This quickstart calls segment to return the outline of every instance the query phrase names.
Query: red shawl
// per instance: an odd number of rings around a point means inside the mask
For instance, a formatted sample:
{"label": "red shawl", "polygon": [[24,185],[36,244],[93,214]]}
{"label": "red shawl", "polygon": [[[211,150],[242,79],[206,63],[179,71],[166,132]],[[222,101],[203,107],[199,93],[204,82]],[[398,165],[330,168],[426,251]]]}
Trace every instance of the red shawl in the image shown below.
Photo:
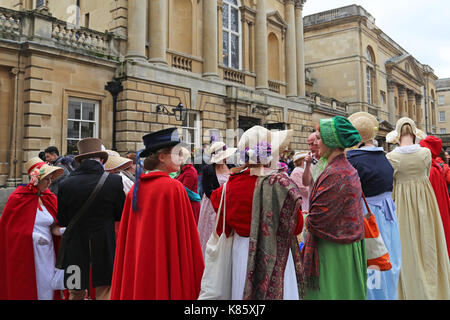
{"label": "red shawl", "polygon": [[199,294],[204,265],[201,246],[189,199],[184,187],[179,181],[170,178],[167,173],[159,172],[153,172],[142,175],[138,192],[139,208],[138,212],[132,211],[132,204],[133,186],[127,196],[122,216],[116,249],[111,291],[111,300],[196,300]]}
{"label": "red shawl", "polygon": [[442,140],[433,136],[429,136],[425,139],[420,141],[420,145],[427,148],[431,150],[432,156],[432,162],[429,179],[434,190],[435,194],[438,204],[446,240],[448,253],[450,258],[450,200],[447,187],[447,184],[445,180],[443,168],[439,164],[438,157],[442,148]]}
{"label": "red shawl", "polygon": [[[180,181],[185,187],[198,194],[198,175],[196,170],[192,164],[188,164],[183,166],[180,174],[176,178],[176,180]],[[199,215],[200,209],[200,202],[190,201],[194,216],[196,224],[198,224]]]}
{"label": "red shawl", "polygon": [[306,281],[309,288],[318,288],[320,271],[318,248],[318,238],[336,243],[345,244],[361,241],[364,237],[364,230],[363,211],[361,199],[362,195],[362,191],[359,177],[357,172],[343,155],[340,155],[331,161],[317,180],[314,185],[311,195],[309,214],[306,219],[307,232],[304,247],[302,251],[302,258]]}
{"label": "red shawl", "polygon": [[[0,218],[0,300],[37,300],[37,291],[32,234],[38,207],[38,197],[36,188],[31,189],[27,186],[19,186],[10,196]],[[57,206],[57,199],[54,194],[47,190],[42,192],[40,197],[43,203],[56,222]],[[56,255],[59,245],[60,237],[53,237],[55,252]],[[55,299],[60,299],[60,291],[55,291]]]}

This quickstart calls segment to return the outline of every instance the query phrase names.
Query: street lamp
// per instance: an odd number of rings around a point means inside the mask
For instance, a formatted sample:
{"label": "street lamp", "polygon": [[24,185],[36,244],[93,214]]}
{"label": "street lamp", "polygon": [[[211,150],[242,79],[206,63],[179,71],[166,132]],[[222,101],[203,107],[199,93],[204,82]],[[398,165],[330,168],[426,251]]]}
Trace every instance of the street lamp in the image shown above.
{"label": "street lamp", "polygon": [[176,120],[182,122],[184,122],[186,118],[187,114],[187,110],[182,103],[178,103],[177,107],[172,108],[172,112],[169,111],[166,106],[162,105],[157,105],[156,108],[156,112],[159,113],[164,114],[171,115],[175,116]]}

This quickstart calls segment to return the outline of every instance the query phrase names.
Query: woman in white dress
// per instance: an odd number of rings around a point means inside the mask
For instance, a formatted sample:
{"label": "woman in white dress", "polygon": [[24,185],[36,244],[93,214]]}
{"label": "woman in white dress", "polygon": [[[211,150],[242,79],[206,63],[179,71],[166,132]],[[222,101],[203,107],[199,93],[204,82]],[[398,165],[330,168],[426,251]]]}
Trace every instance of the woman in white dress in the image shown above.
{"label": "woman in white dress", "polygon": [[[224,200],[225,214],[225,233],[227,237],[233,236],[231,300],[302,300],[304,291],[300,262],[300,252],[296,236],[302,231],[303,219],[301,209],[301,198],[297,187],[284,170],[277,168],[279,154],[292,138],[292,130],[273,132],[259,126],[255,126],[244,133],[238,145],[244,165],[239,172],[232,174],[226,184]],[[214,210],[218,211],[224,185],[212,192],[211,200]],[[222,235],[223,225],[223,208],[216,229],[218,235]]]}
{"label": "woman in white dress", "polygon": [[52,180],[58,178],[64,172],[62,168],[45,164],[40,158],[36,157],[26,163],[25,167],[30,177],[30,183],[26,185],[21,185],[11,194],[0,218],[0,300],[48,300],[61,298],[60,293],[56,293],[52,286],[52,281],[55,275],[56,250],[59,242],[57,237],[62,235],[65,229],[59,227],[56,220],[57,206],[56,196],[48,190]]}
{"label": "woman in white dress", "polygon": [[211,157],[210,162],[212,163],[204,168],[202,182],[204,193],[200,206],[201,206],[199,215],[198,228],[202,250],[203,256],[205,253],[206,245],[214,229],[216,217],[216,213],[211,204],[210,197],[212,192],[224,184],[228,179],[230,175],[230,169],[227,163],[237,150],[236,148],[229,148],[222,142],[216,142],[211,145],[210,149]]}

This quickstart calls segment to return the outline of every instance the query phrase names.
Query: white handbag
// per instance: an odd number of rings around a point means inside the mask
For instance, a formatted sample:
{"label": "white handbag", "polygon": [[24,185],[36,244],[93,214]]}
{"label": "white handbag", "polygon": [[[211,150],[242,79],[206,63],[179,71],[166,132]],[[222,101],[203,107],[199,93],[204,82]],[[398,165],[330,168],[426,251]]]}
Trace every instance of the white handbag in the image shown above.
{"label": "white handbag", "polygon": [[[234,235],[232,234],[227,239],[225,232],[226,210],[225,199],[227,182],[223,187],[219,208],[216,219],[215,228],[208,241],[205,252],[205,267],[201,283],[201,290],[198,300],[231,300],[232,278],[232,252]],[[216,231],[222,206],[223,202],[223,227],[222,234],[219,236]]]}

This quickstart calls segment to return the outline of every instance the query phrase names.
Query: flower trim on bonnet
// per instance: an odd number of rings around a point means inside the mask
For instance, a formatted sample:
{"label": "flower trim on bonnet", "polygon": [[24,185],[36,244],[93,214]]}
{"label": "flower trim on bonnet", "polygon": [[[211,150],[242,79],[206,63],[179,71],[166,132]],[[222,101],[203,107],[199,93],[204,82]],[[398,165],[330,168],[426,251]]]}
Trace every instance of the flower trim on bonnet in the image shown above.
{"label": "flower trim on bonnet", "polygon": [[272,154],[271,156],[272,151],[272,147],[270,143],[266,142],[261,142],[256,145],[251,147],[246,147],[244,151],[241,151],[241,159],[244,158],[245,163],[256,164],[261,164],[266,165],[270,163],[273,159]]}

